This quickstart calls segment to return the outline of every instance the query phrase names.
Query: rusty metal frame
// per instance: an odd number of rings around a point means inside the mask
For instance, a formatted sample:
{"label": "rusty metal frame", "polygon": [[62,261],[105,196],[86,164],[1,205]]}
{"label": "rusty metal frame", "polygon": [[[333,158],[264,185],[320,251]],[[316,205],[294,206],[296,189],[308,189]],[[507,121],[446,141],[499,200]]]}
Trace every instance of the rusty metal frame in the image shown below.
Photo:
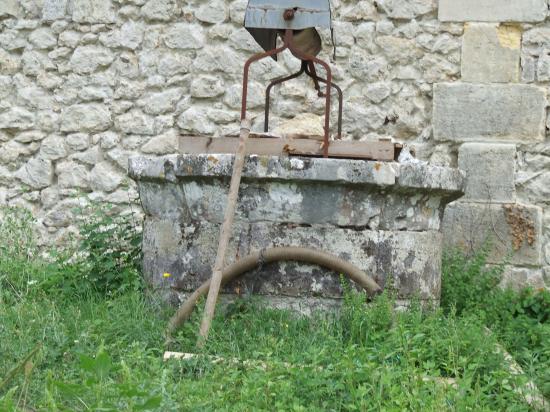
{"label": "rusty metal frame", "polygon": [[[342,126],[343,104],[343,93],[340,87],[335,83],[331,83],[332,88],[336,89],[338,96],[339,107],[338,112],[338,126],[337,139],[341,141],[342,135]],[[327,80],[318,76],[315,71],[311,72],[306,66],[305,74],[313,78],[315,82],[327,83]],[[322,93],[320,95],[322,98]],[[314,66],[313,67],[314,70]]]}
{"label": "rusty metal frame", "polygon": [[[249,73],[251,64],[264,58],[278,54],[287,49],[296,57],[314,67],[310,70],[302,65],[304,72],[309,72],[309,76],[313,78],[315,82],[321,82],[326,84],[325,103],[324,137],[323,144],[323,156],[328,157],[329,136],[330,128],[331,93],[329,91],[335,86],[336,90],[339,90],[340,110],[339,123],[341,123],[341,89],[332,83],[332,74],[329,64],[314,56],[303,53],[294,46],[293,41],[293,30],[286,28],[283,40],[283,46],[263,53],[258,53],[247,60],[244,66],[242,102],[241,109],[241,121],[246,118]],[[315,62],[325,69],[326,75],[326,79],[321,78],[316,75],[314,66]],[[290,79],[288,78],[275,80],[275,85]],[[294,78],[303,73],[299,72],[286,77]],[[339,137],[341,130],[341,124],[339,124]],[[316,87],[319,93],[321,89]],[[269,90],[272,89],[268,86]]]}
{"label": "rusty metal frame", "polygon": [[[303,62],[299,71],[293,74],[273,80],[266,89],[266,93],[264,117],[264,132],[268,133],[269,127],[270,98],[271,90],[274,86],[295,78],[304,73],[313,79],[315,84],[315,87],[318,92],[319,97],[325,97],[325,94],[320,89],[318,82],[326,83],[326,79],[322,78],[316,74],[315,67],[312,62],[301,61]],[[337,140],[341,140],[342,136],[343,93],[340,87],[336,84],[332,83],[331,87],[337,90],[339,107],[338,112],[338,125]]]}

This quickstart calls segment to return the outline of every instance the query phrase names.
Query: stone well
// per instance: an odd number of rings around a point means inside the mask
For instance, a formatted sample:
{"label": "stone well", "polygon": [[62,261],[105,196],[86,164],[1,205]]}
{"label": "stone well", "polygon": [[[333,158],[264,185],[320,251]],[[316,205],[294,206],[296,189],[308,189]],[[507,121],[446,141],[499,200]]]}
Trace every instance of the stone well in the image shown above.
{"label": "stone well", "polygon": [[[263,156],[250,156],[245,165],[239,196],[238,209],[226,261],[227,265],[255,250],[276,246],[304,246],[329,252],[349,261],[366,271],[382,286],[392,282],[400,300],[406,301],[414,297],[437,303],[440,296],[442,238],[440,226],[445,206],[462,195],[464,175],[459,170],[423,164],[334,159]],[[132,157],[129,163],[129,175],[137,181],[145,215],[143,248],[144,256],[144,272],[148,282],[166,292],[175,289],[185,293],[193,290],[211,276],[232,168],[233,155],[169,155],[161,157]],[[320,304],[336,304],[342,295],[341,281],[338,276],[322,268],[293,262],[281,262],[263,266],[225,287],[224,293],[253,293],[267,296],[274,305],[291,305],[306,312]]]}

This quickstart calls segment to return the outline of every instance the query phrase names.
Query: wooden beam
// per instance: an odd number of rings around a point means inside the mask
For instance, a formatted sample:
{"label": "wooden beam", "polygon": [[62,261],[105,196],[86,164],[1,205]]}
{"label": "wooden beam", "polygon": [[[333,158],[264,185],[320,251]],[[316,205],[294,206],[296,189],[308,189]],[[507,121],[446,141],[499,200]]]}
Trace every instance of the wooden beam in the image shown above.
{"label": "wooden beam", "polygon": [[[246,147],[246,154],[285,156],[323,156],[322,142],[309,139],[296,139],[269,137],[255,137],[251,134]],[[329,148],[329,157],[358,159],[366,159],[384,161],[393,161],[395,153],[395,144],[388,140],[379,141],[331,141]],[[179,152],[183,154],[235,154],[239,139],[234,137],[219,137],[221,138],[202,136],[179,136]]]}

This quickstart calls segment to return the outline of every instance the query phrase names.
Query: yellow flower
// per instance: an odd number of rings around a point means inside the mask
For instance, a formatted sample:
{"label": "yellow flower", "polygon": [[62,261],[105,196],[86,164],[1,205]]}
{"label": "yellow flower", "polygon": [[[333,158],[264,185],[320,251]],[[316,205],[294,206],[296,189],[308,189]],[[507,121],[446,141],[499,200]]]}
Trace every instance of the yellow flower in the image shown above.
{"label": "yellow flower", "polygon": [[164,273],[163,276],[165,278],[170,278],[172,275],[169,273]]}

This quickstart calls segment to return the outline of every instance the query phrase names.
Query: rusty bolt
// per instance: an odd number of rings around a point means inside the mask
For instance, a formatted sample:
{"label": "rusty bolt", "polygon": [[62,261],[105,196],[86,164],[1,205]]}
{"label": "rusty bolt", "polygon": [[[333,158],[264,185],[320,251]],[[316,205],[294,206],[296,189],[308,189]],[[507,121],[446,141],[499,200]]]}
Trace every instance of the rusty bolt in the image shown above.
{"label": "rusty bolt", "polygon": [[283,17],[285,21],[288,21],[293,19],[295,14],[295,10],[293,9],[286,9],[284,12]]}

